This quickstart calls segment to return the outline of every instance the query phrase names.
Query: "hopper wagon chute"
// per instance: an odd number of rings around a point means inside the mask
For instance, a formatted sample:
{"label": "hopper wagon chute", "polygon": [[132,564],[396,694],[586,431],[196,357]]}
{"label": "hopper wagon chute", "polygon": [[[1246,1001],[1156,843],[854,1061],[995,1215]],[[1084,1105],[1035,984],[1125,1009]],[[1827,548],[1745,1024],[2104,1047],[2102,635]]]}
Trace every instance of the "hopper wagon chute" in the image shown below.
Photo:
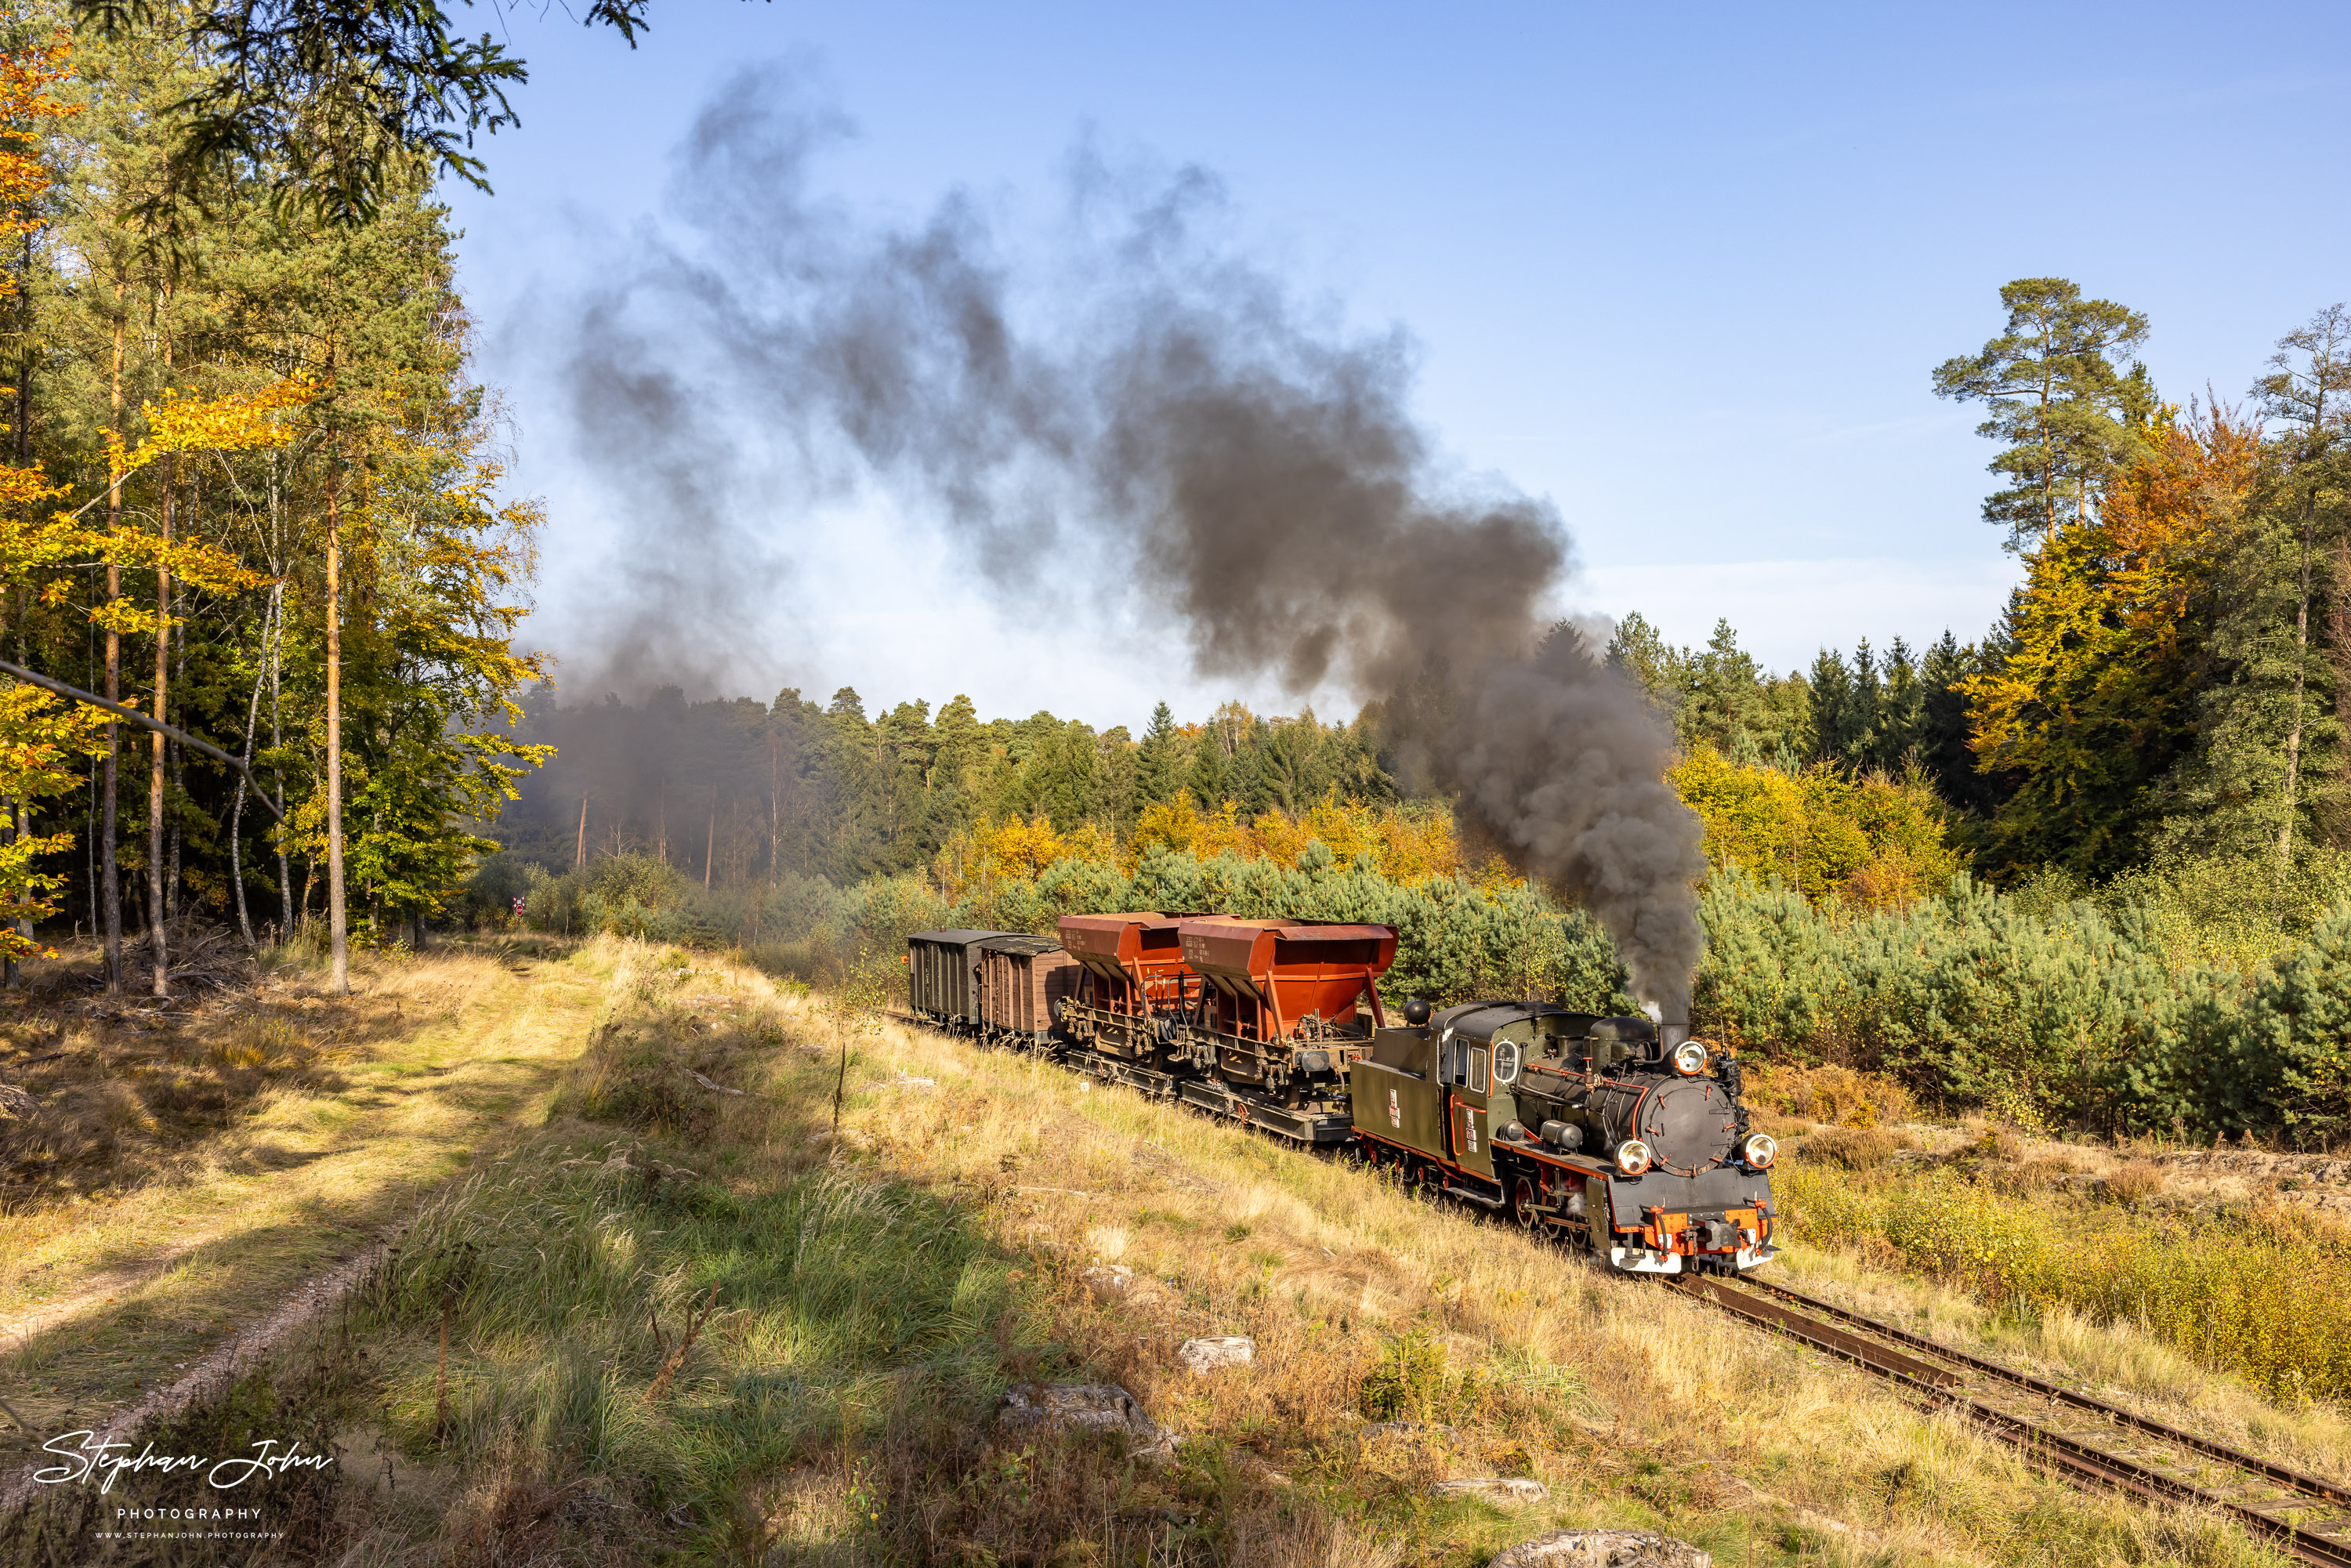
{"label": "hopper wagon chute", "polygon": [[1387,925],[1208,917],[1184,921],[1178,929],[1185,965],[1199,979],[1176,1032],[1178,1054],[1228,1089],[1286,1108],[1298,1125],[1282,1129],[1316,1142],[1337,1141],[1347,1113],[1345,1081],[1349,1067],[1368,1047],[1374,1030],[1386,1022],[1376,983],[1395,956],[1396,933]]}
{"label": "hopper wagon chute", "polygon": [[1081,1046],[1126,1061],[1156,1064],[1163,1062],[1170,1021],[1185,1004],[1189,988],[1178,933],[1181,917],[1155,912],[1063,915],[1059,924],[1061,946],[1081,968],[1071,994],[1061,1006],[1061,1019],[1068,1038]]}

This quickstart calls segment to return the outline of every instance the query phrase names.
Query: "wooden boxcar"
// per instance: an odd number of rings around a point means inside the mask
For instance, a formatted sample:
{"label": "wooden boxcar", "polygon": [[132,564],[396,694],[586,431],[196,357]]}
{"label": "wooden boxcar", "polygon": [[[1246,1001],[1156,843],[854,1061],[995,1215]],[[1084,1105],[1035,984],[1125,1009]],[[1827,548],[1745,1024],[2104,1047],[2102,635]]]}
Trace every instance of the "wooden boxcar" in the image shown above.
{"label": "wooden boxcar", "polygon": [[1060,1003],[1074,993],[1084,968],[1058,942],[1045,936],[1008,935],[988,936],[972,945],[977,955],[979,994],[977,1010],[983,1035],[1010,1044],[1039,1047],[1049,1042],[1059,1020]]}
{"label": "wooden boxcar", "polygon": [[1013,934],[988,931],[946,929],[915,933],[908,937],[907,965],[910,1010],[918,1017],[958,1030],[977,1029],[979,1021],[978,993],[979,942]]}

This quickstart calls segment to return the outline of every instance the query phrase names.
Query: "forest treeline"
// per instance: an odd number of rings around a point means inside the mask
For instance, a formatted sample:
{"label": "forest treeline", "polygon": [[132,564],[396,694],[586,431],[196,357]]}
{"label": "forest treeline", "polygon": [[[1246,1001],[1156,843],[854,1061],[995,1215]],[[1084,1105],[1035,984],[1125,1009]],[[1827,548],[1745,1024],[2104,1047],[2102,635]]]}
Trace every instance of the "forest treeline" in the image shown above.
{"label": "forest treeline", "polygon": [[[1127,902],[1393,920],[1406,935],[1396,982],[1446,1000],[1497,988],[1623,1005],[1623,977],[1597,930],[1454,831],[1447,801],[1415,795],[1376,703],[1348,718],[1158,708],[1138,733],[1052,714],[983,717],[966,695],[783,692],[770,701],[559,701],[545,662],[517,643],[542,517],[504,486],[499,401],[467,371],[471,331],[433,177],[464,171],[424,120],[384,120],[356,151],[316,140],[360,80],[325,34],[277,37],[232,80],[222,13],[159,4],[127,24],[67,3],[19,8],[0,28],[0,655],[49,684],[0,683],[0,946],[12,963],[50,933],[97,933],[112,984],[164,987],[174,920],[210,919],[345,946],[480,918],[702,935],[846,985],[867,984],[913,920],[1049,927],[1060,912]],[[1677,744],[1671,781],[1706,824],[1704,1022],[1730,1038],[1899,1071],[1933,1096],[2047,1118],[2328,1136],[2347,1119],[2335,1017],[2351,857],[2351,523],[2346,510],[2351,313],[2334,306],[2287,333],[2238,402],[2168,398],[2139,361],[2147,319],[2057,278],[2008,284],[1995,336],[1931,371],[1933,391],[1978,408],[1996,452],[1984,515],[2020,556],[2025,580],[1985,633],[1824,650],[1804,669],[1767,669],[1721,624],[1703,646],[1676,646],[1644,617],[1573,629],[1646,694]],[[59,682],[113,700],[110,711],[55,695]]]}
{"label": "forest treeline", "polygon": [[[2331,308],[2285,337],[2241,405],[2165,402],[2137,359],[2145,318],[2053,278],[2003,288],[2004,331],[1935,371],[1936,391],[1982,405],[2000,485],[1983,509],[2023,562],[2026,580],[1983,637],[1822,651],[1806,669],[1769,670],[1721,623],[1705,646],[1677,647],[1639,614],[1607,629],[1606,660],[1646,692],[1678,744],[1672,782],[1707,825],[1708,957],[1696,993],[1698,1023],[1732,1040],[1898,1072],[1932,1099],[2063,1125],[2328,1139],[2351,1124],[2351,1068],[2330,1020],[2350,997],[2351,538],[2344,508],[2351,314]],[[484,869],[481,897],[545,923],[742,941],[786,969],[878,985],[906,929],[943,922],[1043,930],[1070,911],[1148,905],[1392,922],[1405,934],[1392,984],[1446,1000],[1499,992],[1624,1007],[1624,977],[1604,936],[1453,833],[1445,802],[1408,797],[1374,704],[1346,723],[1253,714],[1236,703],[1186,723],[1161,706],[1142,736],[1051,716],[980,721],[967,698],[904,703],[875,716],[846,688],[821,706],[789,691],[772,704],[528,705],[519,738],[558,747],[500,831],[511,850]]]}
{"label": "forest treeline", "polygon": [[[2346,848],[2351,769],[2344,706],[2351,702],[2351,538],[2344,500],[2351,473],[2351,311],[2332,306],[2285,336],[2241,404],[2166,402],[2137,359],[2146,318],[2060,279],[2022,279],[2003,288],[2004,331],[1934,371],[1936,391],[1984,407],[1983,434],[2001,443],[1984,517],[2005,531],[2027,578],[1982,638],[1823,650],[1805,670],[1766,669],[1722,622],[1704,647],[1677,647],[1638,613],[1607,632],[1606,660],[1643,686],[1669,720],[1681,751],[1799,780],[1825,773],[1925,787],[1939,803],[1945,841],[1978,875],[2001,886],[2054,872],[2092,885],[2153,861],[2199,855],[2268,858],[2281,873]],[[915,869],[976,823],[1040,818],[1064,832],[1082,823],[1123,842],[1147,810],[1186,793],[1202,810],[1297,816],[1324,796],[1357,805],[1398,800],[1399,782],[1376,703],[1347,723],[1255,715],[1236,703],[1181,724],[1163,703],[1141,736],[1051,715],[980,721],[967,697],[901,703],[869,718],[861,694],[844,688],[821,706],[789,690],[771,704],[690,704],[670,690],[643,706],[532,705],[522,736],[556,745],[559,758],[528,784],[506,841],[546,865],[639,851],[718,880],[800,873],[842,880]]]}

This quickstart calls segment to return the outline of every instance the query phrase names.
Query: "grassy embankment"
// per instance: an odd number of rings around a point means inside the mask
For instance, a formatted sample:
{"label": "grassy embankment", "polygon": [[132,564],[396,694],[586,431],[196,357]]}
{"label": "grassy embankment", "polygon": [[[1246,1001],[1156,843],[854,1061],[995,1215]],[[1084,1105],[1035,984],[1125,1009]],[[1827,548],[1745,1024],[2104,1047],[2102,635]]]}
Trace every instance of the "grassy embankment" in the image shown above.
{"label": "grassy embankment", "polygon": [[[2130,1378],[2158,1396],[2184,1361],[2243,1378],[2275,1410],[2351,1401],[2351,1228],[2340,1212],[2297,1201],[2328,1197],[2303,1168],[2339,1166],[2341,1162],[2291,1156],[2236,1160],[2267,1169],[2221,1185],[2197,1179],[2217,1157],[2203,1151],[2059,1142],[1973,1121],[1959,1127],[1841,1124],[1832,1112],[1826,1125],[1767,1115],[1763,1124],[1792,1142],[1780,1186],[1797,1235],[1855,1270],[1927,1279],[1970,1303],[1991,1333],[2045,1332],[2077,1341],[2093,1328],[2111,1344],[2139,1343],[2149,1353],[2146,1374]],[[2336,1447],[2329,1457],[2336,1469],[2351,1469],[2351,1456]],[[2256,1410],[2242,1417],[2258,1425],[2274,1423]]]}
{"label": "grassy embankment", "polygon": [[[422,1012],[431,967],[475,965],[432,1023],[358,1048],[336,1067],[345,1083],[281,1087],[220,1148],[115,1204],[251,1215],[252,1258],[292,1261],[286,1215],[379,1213],[463,1166],[309,1349],[160,1430],[159,1444],[224,1452],[263,1432],[339,1442],[340,1468],[273,1488],[266,1503],[299,1556],[342,1562],[1474,1563],[1502,1543],[1566,1521],[1656,1526],[1707,1545],[1720,1562],[2267,1562],[2213,1521],[2078,1497],[1957,1425],[1922,1416],[1857,1376],[1652,1288],[1604,1278],[1505,1228],[1418,1203],[1361,1173],[1022,1061],[881,1023],[708,958],[605,939],[521,982],[482,960],[431,959],[371,975],[368,988]],[[2256,1443],[2339,1471],[2351,1445],[2328,1408],[2280,1411],[2235,1380],[2080,1322],[1998,1321],[1955,1293],[1799,1250],[1790,1271],[1926,1315],[1937,1333],[1991,1335],[2060,1373],[2171,1378],[2170,1413],[2253,1427]],[[999,1390],[1025,1378],[1118,1380],[1186,1441],[1172,1467],[1127,1458],[1124,1443],[1002,1432],[990,1417]],[[136,1344],[127,1325],[168,1337],[173,1306],[213,1312],[172,1270],[111,1302],[91,1298],[53,1331],[50,1363],[79,1333],[110,1334],[129,1366],[179,1351]],[[1437,1479],[1514,1473],[1543,1479],[1551,1500],[1518,1511],[1429,1495]],[[1197,1379],[1174,1367],[1183,1336],[1249,1333],[1259,1363]],[[507,1058],[503,1118],[458,1097],[428,1113],[433,1085]],[[61,1508],[7,1534],[18,1560],[66,1541],[89,1523]],[[1098,1260],[1132,1265],[1140,1283],[1126,1299],[1097,1299],[1082,1276]],[[315,1156],[263,1178],[226,1151],[294,1145]],[[544,1046],[490,1037],[507,1017],[537,1016]],[[1442,1422],[1439,1428],[1361,1437],[1374,1416]],[[142,1479],[112,1500],[172,1495]],[[355,1161],[329,1191],[310,1173]]]}
{"label": "grassy embankment", "polygon": [[[157,1010],[140,998],[111,1003],[58,989],[53,967],[34,967],[35,994],[0,997],[0,1073],[41,1103],[0,1124],[8,1198],[0,1217],[0,1322],[8,1332],[4,1397],[41,1432],[103,1421],[185,1365],[253,1329],[298,1284],[363,1247],[545,1098],[559,1068],[573,1059],[601,988],[567,967],[538,961],[533,938],[490,952],[446,951],[398,962],[363,958],[351,998],[329,997],[319,975],[296,970]],[[0,1465],[36,1445],[23,1431],[0,1434]]]}

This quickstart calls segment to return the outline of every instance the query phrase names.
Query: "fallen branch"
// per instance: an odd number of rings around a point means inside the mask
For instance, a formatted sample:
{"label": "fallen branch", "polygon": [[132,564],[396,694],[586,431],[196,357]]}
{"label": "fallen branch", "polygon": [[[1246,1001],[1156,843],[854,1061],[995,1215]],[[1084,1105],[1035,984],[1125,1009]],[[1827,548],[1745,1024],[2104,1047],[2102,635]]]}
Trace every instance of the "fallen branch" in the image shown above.
{"label": "fallen branch", "polygon": [[645,1394],[643,1402],[649,1406],[656,1404],[664,1396],[700,1333],[715,1312],[719,1285],[714,1281],[707,1299],[699,1310],[689,1307],[683,1335],[673,1350],[656,1315],[649,1307],[649,1316],[657,1344],[664,1352],[663,1360],[656,1376]]}
{"label": "fallen branch", "polygon": [[86,706],[95,706],[142,728],[153,731],[222,764],[242,776],[264,806],[282,823],[286,821],[281,807],[263,790],[246,765],[236,757],[179,728],[151,716],[138,709],[110,700],[5,660],[0,660],[0,672]]}

